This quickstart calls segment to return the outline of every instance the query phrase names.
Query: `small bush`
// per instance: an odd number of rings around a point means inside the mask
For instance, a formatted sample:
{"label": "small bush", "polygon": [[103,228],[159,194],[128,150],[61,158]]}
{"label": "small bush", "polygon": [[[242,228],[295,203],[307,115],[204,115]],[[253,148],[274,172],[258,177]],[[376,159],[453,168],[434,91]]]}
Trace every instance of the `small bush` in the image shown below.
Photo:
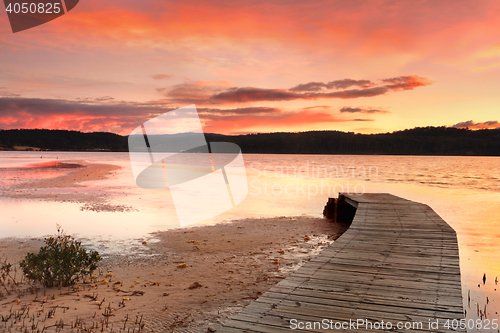
{"label": "small bush", "polygon": [[38,254],[28,253],[20,265],[26,277],[32,281],[42,283],[45,287],[64,286],[70,286],[79,279],[89,275],[97,268],[97,264],[101,259],[100,255],[94,251],[87,252],[81,245],[81,242],[76,241],[72,236],[64,234],[60,227],[58,227],[58,234],[45,239],[46,246],[42,247]]}
{"label": "small bush", "polygon": [[10,280],[14,281],[10,273],[12,269],[12,264],[8,263],[6,259],[3,263],[0,263],[0,285],[6,286],[4,285],[9,282],[9,277],[10,279]]}
{"label": "small bush", "polygon": [[[13,271],[12,268],[12,264],[8,263],[6,258],[3,263],[0,263],[0,286],[3,286],[9,296],[15,289],[15,288],[18,284],[14,275],[13,277],[11,273]],[[0,300],[3,299],[3,294],[0,290]]]}

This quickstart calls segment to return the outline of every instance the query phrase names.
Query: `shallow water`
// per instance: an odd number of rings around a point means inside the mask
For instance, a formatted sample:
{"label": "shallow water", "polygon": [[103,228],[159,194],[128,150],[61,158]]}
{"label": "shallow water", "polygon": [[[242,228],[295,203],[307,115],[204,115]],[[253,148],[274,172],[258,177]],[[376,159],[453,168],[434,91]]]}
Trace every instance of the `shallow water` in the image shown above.
{"label": "shallow water", "polygon": [[[360,156],[302,155],[264,155],[250,154],[244,156],[250,193],[240,205],[214,218],[199,223],[199,225],[228,221],[241,218],[303,215],[320,216],[328,197],[336,197],[338,192],[387,192],[429,205],[456,230],[459,241],[463,291],[468,318],[475,318],[478,306],[483,311],[485,304],[488,318],[497,318],[500,304],[495,277],[500,277],[500,260],[497,254],[500,248],[500,157]],[[0,199],[1,222],[0,237],[38,237],[55,232],[58,223],[69,233],[85,238],[105,251],[139,251],[141,241],[150,237],[149,232],[180,227],[169,190],[145,190],[135,185],[127,153],[4,152],[0,157],[0,191],[20,182],[30,181],[30,177],[49,178],[69,171],[46,169],[35,174],[18,168],[43,161],[80,161],[115,164],[123,167],[112,178],[81,183],[87,188],[43,189],[49,192],[79,191],[87,194],[108,196],[107,203],[112,206],[124,205],[134,209],[117,212],[82,210],[83,204],[64,202],[4,198]],[[487,276],[486,285],[482,283],[483,273]],[[471,295],[470,308],[467,296],[470,290]],[[194,210],[199,203],[193,202]]]}

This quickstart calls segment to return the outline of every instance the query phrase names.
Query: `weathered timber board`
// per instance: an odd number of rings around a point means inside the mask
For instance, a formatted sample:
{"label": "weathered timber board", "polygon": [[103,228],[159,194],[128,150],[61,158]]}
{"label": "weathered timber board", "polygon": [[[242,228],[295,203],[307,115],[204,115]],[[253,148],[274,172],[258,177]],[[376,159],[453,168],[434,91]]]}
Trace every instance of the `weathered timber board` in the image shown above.
{"label": "weathered timber board", "polygon": [[[238,314],[228,320],[218,332],[230,333],[255,332],[292,332],[291,320],[306,322],[320,322],[324,319],[342,322],[361,319],[377,322],[423,322],[423,329],[377,329],[383,332],[429,332],[428,321],[440,319],[440,328],[431,332],[458,332],[445,329],[443,325],[446,319],[464,319],[461,289],[458,243],[455,231],[428,206],[384,193],[368,193],[361,196],[342,194],[347,203],[358,209],[350,227],[340,238],[314,258],[268,291]],[[373,332],[359,326],[356,330],[349,328],[335,331]],[[333,331],[313,327],[300,331],[309,332]]]}

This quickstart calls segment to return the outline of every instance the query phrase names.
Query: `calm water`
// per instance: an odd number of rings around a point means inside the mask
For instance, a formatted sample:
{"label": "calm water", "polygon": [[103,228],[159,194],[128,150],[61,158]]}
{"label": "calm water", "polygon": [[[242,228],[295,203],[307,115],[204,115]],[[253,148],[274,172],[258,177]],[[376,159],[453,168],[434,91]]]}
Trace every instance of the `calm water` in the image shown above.
{"label": "calm water", "polygon": [[[483,310],[488,296],[487,313],[489,319],[497,318],[500,310],[500,298],[496,290],[495,277],[500,277],[500,166],[500,157],[427,157],[405,156],[343,156],[321,155],[263,155],[251,154],[244,156],[248,176],[249,194],[242,203],[228,212],[199,224],[208,224],[242,218],[300,215],[320,216],[328,197],[344,191],[357,192],[387,192],[429,205],[457,231],[460,249],[463,292],[466,299],[464,304],[468,318],[475,318],[477,306]],[[82,204],[5,198],[0,199],[1,222],[0,237],[23,236],[39,237],[54,232],[56,223],[60,224],[67,232],[91,239],[105,251],[121,250],[135,246],[152,231],[178,227],[177,217],[168,190],[147,190],[135,187],[127,153],[28,153],[4,152],[0,157],[0,169],[18,167],[53,159],[73,161],[77,160],[115,164],[123,167],[114,177],[101,181],[84,182],[86,193],[109,193],[109,204],[131,206],[134,211],[122,212],[97,212],[81,210]],[[0,193],[13,184],[29,180],[30,173],[0,171]],[[59,175],[54,171],[39,176],[48,178]],[[466,297],[470,290],[471,296],[470,308]],[[487,277],[486,285],[481,282],[484,272]]]}

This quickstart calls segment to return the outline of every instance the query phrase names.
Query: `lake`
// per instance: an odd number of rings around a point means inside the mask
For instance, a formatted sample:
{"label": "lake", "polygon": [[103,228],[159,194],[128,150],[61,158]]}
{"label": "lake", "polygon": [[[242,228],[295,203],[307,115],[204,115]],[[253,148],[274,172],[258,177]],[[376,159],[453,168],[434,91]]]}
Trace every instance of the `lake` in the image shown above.
{"label": "lake", "polygon": [[[500,276],[500,157],[381,156],[297,155],[272,155],[244,154],[244,160],[247,173],[249,194],[243,202],[234,208],[214,218],[202,222],[197,225],[227,222],[241,218],[304,215],[320,217],[328,197],[336,197],[338,192],[386,192],[408,199],[427,204],[455,229],[458,236],[461,264],[463,295],[471,294],[471,305],[464,303],[468,318],[475,318],[477,305],[483,310],[488,296],[488,318],[496,318],[500,305],[495,278]],[[55,233],[57,223],[68,233],[76,235],[104,251],[138,251],[141,239],[152,241],[150,232],[180,227],[169,190],[149,190],[136,187],[127,153],[27,152],[3,152],[0,156],[0,199],[1,222],[0,237],[38,237]],[[111,205],[128,207],[123,211],[94,211],[77,202],[63,202],[24,198],[9,198],[9,187],[36,178],[51,178],[67,172],[59,170],[48,170],[34,174],[20,168],[28,165],[53,160],[113,164],[122,167],[111,178],[82,182],[86,187],[50,189],[44,189],[47,193],[79,191],[83,195],[108,196],[107,202]],[[487,276],[486,285],[482,283],[483,273]]]}

